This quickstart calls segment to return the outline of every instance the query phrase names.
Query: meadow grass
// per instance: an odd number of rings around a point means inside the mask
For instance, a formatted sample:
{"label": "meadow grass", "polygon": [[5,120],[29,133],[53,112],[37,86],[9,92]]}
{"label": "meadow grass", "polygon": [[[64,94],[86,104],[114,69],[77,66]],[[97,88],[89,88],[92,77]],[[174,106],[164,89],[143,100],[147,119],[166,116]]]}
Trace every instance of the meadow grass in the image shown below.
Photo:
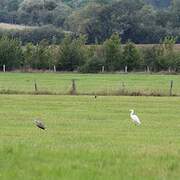
{"label": "meadow grass", "polygon": [[68,94],[71,89],[71,80],[74,79],[76,80],[77,92],[80,94],[88,94],[115,95],[122,94],[127,91],[130,95],[131,92],[139,92],[142,94],[156,94],[169,95],[170,80],[174,80],[173,93],[180,96],[180,75],[161,75],[153,74],[155,75],[147,74],[136,74],[132,73],[128,74],[88,74],[66,73],[0,73],[0,93],[21,93],[19,94],[28,93],[34,93],[34,80],[36,80],[39,92],[46,94],[56,93],[59,94]]}
{"label": "meadow grass", "polygon": [[[43,179],[82,180],[117,180],[122,179],[142,180],[166,179],[171,180],[179,179],[180,175],[180,143],[179,139],[180,125],[180,97],[174,97],[110,97],[98,96],[96,100],[93,96],[52,96],[8,95],[0,95],[0,128],[0,180],[12,180],[39,180]],[[142,126],[136,127],[131,121],[129,115],[129,109],[134,108],[142,122]],[[47,131],[39,130],[31,121],[35,118],[41,118],[45,123],[47,127]],[[21,81],[18,78],[17,82]]]}

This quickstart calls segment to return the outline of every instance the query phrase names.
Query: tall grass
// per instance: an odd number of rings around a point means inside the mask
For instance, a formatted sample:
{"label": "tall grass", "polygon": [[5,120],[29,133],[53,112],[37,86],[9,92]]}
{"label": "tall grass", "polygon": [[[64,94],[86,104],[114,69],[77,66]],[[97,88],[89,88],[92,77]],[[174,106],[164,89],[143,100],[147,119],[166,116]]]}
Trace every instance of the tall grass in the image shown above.
{"label": "tall grass", "polygon": [[[145,180],[154,179],[179,179],[180,175],[180,151],[179,130],[180,102],[180,98],[174,97],[169,98],[165,97],[99,97],[95,98],[91,96],[43,96],[1,95],[0,98],[1,105],[0,112],[1,117],[0,124],[1,129],[0,134],[0,179],[4,180],[15,179],[34,179],[38,180],[43,179],[60,179],[67,180],[74,179],[81,180],[124,179],[141,179]],[[129,109],[134,108],[142,122],[142,126],[136,127],[131,121],[129,115]],[[35,118],[41,118],[47,126],[46,132],[35,127],[32,121]]]}
{"label": "tall grass", "polygon": [[[157,96],[169,96],[170,81],[172,80],[174,81],[173,92],[172,90],[173,95],[180,95],[180,75],[161,75],[139,74],[92,74],[58,73],[0,73],[0,93],[3,94],[50,94],[67,95],[71,94],[72,86],[72,79],[75,79],[76,87],[76,94],[81,95],[95,95],[93,94],[102,95],[122,95],[139,96],[143,95],[150,96],[154,95]],[[36,80],[38,90],[36,93],[34,86],[34,80]]]}

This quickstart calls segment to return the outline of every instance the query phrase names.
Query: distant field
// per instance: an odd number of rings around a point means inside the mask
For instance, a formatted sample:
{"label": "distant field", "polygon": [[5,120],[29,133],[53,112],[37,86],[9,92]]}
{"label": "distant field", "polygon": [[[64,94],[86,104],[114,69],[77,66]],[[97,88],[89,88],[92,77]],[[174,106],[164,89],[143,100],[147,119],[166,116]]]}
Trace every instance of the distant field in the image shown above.
{"label": "distant field", "polygon": [[[137,44],[135,45],[139,48],[144,48],[151,47],[156,44]],[[180,44],[176,44],[174,45],[174,49],[177,53],[178,52],[180,51]]]}
{"label": "distant field", "polygon": [[[136,47],[140,49],[146,48],[150,47],[149,48],[154,46],[155,45],[159,45],[157,44],[135,44]],[[180,44],[175,44],[174,46],[174,50],[175,52],[179,52],[180,50]],[[101,45],[86,45],[89,47],[94,46],[100,48],[103,46]],[[121,45],[123,46],[126,44]]]}
{"label": "distant field", "polygon": [[73,73],[75,74],[65,73],[0,73],[0,92],[9,91],[15,91],[21,93],[34,93],[34,79],[37,83],[38,91],[44,92],[48,92],[62,94],[68,94],[71,89],[71,80],[75,79],[77,91],[80,94],[103,94],[107,95],[113,94],[115,95],[123,91],[136,92],[149,93],[153,92],[158,93],[162,93],[164,96],[169,94],[170,81],[173,80],[174,82],[173,93],[180,96],[180,75],[166,75],[134,74],[79,74]]}
{"label": "distant field", "polygon": [[4,23],[0,23],[0,29],[11,30],[15,29],[18,30],[22,30],[26,29],[35,28],[35,26],[28,26],[20,25],[12,24]]}
{"label": "distant field", "polygon": [[[179,139],[180,127],[179,119],[180,115],[180,97],[99,97],[96,99],[90,96],[45,96],[13,95],[0,95],[0,100],[1,104],[0,113],[1,118],[0,123],[1,130],[0,133],[0,179],[5,180],[18,180],[22,179],[41,180],[51,179],[74,180],[117,180],[121,179],[136,180],[168,179],[173,180],[179,179],[180,175],[180,143]],[[134,108],[142,121],[142,126],[138,127],[131,123],[129,116],[129,109]],[[44,132],[34,126],[32,120],[37,117],[42,118],[48,127],[48,131]]]}

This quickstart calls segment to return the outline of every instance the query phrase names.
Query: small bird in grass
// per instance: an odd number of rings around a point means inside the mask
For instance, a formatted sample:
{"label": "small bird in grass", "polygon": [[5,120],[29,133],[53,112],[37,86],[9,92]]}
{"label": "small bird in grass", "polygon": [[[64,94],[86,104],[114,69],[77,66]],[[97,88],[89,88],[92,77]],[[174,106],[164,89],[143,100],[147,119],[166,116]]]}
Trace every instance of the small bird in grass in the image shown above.
{"label": "small bird in grass", "polygon": [[130,116],[132,120],[136,125],[140,125],[141,123],[141,122],[137,115],[135,115],[134,110],[130,110],[131,114],[130,112]]}
{"label": "small bird in grass", "polygon": [[37,127],[41,129],[46,130],[46,128],[43,122],[39,120],[37,120],[35,118],[34,122]]}
{"label": "small bird in grass", "polygon": [[96,100],[97,96],[97,95],[95,95],[94,97]]}

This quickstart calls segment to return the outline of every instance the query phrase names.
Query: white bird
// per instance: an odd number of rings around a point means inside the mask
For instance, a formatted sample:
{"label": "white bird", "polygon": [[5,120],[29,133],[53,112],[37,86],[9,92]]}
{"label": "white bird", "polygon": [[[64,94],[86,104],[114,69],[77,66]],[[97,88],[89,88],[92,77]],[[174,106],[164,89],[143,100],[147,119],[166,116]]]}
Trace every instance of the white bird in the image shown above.
{"label": "white bird", "polygon": [[132,120],[136,125],[140,125],[141,124],[140,120],[136,114],[135,116],[134,110],[130,110],[131,114],[130,112],[130,116]]}

